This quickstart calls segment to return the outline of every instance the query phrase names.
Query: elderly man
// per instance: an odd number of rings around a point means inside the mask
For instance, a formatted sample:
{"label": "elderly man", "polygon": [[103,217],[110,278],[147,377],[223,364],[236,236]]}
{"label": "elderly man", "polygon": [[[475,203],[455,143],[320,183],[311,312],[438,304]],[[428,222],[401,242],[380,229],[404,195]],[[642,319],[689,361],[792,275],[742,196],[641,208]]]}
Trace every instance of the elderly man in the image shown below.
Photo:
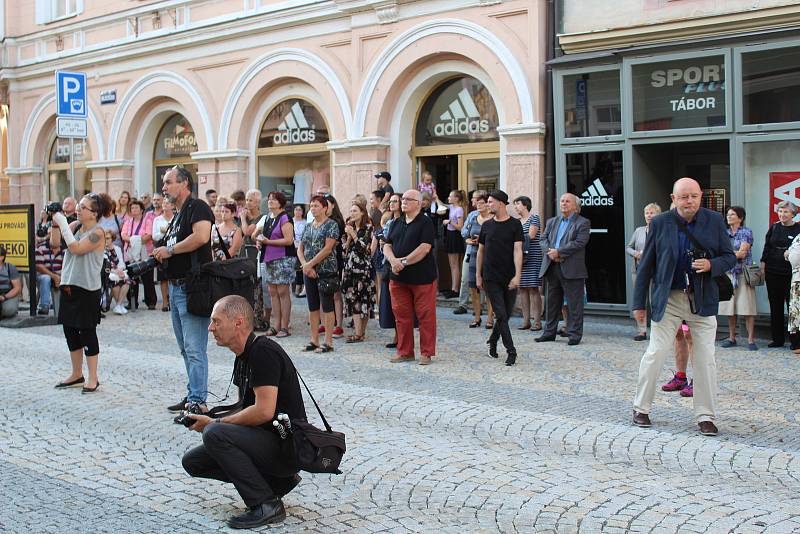
{"label": "elderly man", "polygon": [[275,341],[263,336],[256,337],[254,333],[254,313],[247,300],[237,294],[221,298],[214,306],[208,328],[218,345],[229,349],[236,356],[233,373],[238,390],[239,404],[217,420],[204,415],[187,414],[188,418],[198,420],[189,428],[202,433],[203,444],[190,450],[183,456],[182,463],[187,473],[194,477],[207,478],[233,483],[248,509],[245,513],[228,519],[228,525],[233,528],[251,528],[281,521],[287,516],[281,499],[301,481],[289,448],[282,446],[282,441],[271,423],[279,413],[288,414],[290,421],[307,420],[303,400],[295,367],[286,352]]}
{"label": "elderly man", "polygon": [[76,199],[72,197],[66,197],[62,203],[62,210],[67,219],[69,223],[73,222],[77,220],[77,215],[76,211],[77,203]]}
{"label": "elderly man", "polygon": [[657,380],[667,354],[672,355],[674,336],[682,321],[686,321],[692,333],[694,357],[694,385],[693,400],[695,417],[702,435],[715,436],[719,430],[715,427],[717,386],[715,356],[716,315],[718,311],[719,293],[714,277],[724,274],[735,266],[736,261],[722,216],[718,213],[701,207],[702,189],[693,178],[681,178],[675,182],[671,197],[676,208],[654,218],[638,266],[633,305],[636,321],[644,320],[646,298],[649,291],[652,316],[650,343],[641,360],[637,392],[634,402],[633,423],[641,427],[651,427],[649,416]]}
{"label": "elderly man", "polygon": [[396,324],[397,338],[397,354],[389,361],[396,363],[415,360],[414,347],[414,316],[418,320],[420,335],[421,365],[429,365],[436,351],[436,314],[437,270],[432,250],[435,237],[435,229],[429,219],[421,213],[421,193],[413,188],[402,195],[401,205],[402,215],[392,223],[389,233],[385,238],[384,254],[391,267],[389,287]]}
{"label": "elderly man", "polygon": [[163,196],[159,193],[155,193],[152,197],[152,207],[153,217],[160,217],[163,213]]}
{"label": "elderly man", "polygon": [[151,194],[147,192],[142,192],[138,199],[143,203],[144,207],[143,213],[147,214],[154,211],[154,207],[152,201]]}
{"label": "elderly man", "polygon": [[588,275],[585,262],[585,250],[590,238],[590,221],[580,215],[579,199],[571,193],[564,193],[559,200],[560,215],[548,220],[540,242],[544,255],[540,272],[545,282],[546,324],[540,337],[535,340],[539,342],[554,341],[563,303],[566,297],[568,315],[566,331],[569,345],[579,345],[583,334],[583,323],[585,280]]}

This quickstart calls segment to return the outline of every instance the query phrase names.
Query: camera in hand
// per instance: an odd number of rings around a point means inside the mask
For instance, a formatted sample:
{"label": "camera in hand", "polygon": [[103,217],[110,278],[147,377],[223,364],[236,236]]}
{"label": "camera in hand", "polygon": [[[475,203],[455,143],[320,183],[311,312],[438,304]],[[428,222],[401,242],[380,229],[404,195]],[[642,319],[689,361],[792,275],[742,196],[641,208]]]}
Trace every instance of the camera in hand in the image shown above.
{"label": "camera in hand", "polygon": [[187,409],[180,414],[175,420],[176,423],[179,423],[188,428],[194,425],[198,421],[187,414],[191,414],[204,415],[200,406],[198,403],[190,403]]}
{"label": "camera in hand", "polygon": [[139,262],[129,264],[126,268],[126,272],[131,279],[137,278],[151,271],[159,265],[159,262],[153,257],[148,257],[147,259]]}
{"label": "camera in hand", "polygon": [[61,202],[56,201],[48,203],[45,209],[47,216],[47,220],[50,221],[52,220],[52,216],[56,213],[62,212],[63,211]]}

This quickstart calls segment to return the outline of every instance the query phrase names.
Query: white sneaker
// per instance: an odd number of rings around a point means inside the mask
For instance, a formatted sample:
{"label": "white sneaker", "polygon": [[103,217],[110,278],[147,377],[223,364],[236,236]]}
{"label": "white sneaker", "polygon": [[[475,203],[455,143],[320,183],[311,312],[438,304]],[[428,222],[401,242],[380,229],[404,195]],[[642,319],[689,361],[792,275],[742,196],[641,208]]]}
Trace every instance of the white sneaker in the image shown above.
{"label": "white sneaker", "polygon": [[127,308],[123,305],[119,305],[120,311],[119,310],[120,315],[126,315],[128,312]]}

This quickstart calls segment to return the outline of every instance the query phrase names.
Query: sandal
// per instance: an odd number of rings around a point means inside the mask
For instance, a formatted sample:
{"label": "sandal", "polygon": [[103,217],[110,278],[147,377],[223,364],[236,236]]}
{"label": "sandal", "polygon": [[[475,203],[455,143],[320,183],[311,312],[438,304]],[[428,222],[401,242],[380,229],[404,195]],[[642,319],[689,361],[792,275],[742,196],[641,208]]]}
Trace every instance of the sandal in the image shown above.
{"label": "sandal", "polygon": [[266,331],[264,335],[269,337],[276,336],[278,332],[274,327],[269,327]]}
{"label": "sandal", "polygon": [[529,323],[525,324],[524,324],[518,327],[517,326],[517,330],[527,330],[531,329],[531,324]]}
{"label": "sandal", "polygon": [[478,319],[477,321],[473,321],[473,322],[469,324],[469,328],[475,328],[480,327],[482,323],[482,319]]}
{"label": "sandal", "polygon": [[353,334],[355,335],[348,336],[346,340],[346,343],[356,343],[363,342],[364,340],[364,335],[357,335]]}
{"label": "sandal", "polygon": [[283,338],[288,337],[291,335],[288,330],[289,329],[279,329],[277,334],[274,336],[277,338]]}
{"label": "sandal", "polygon": [[493,323],[488,323],[485,325],[485,329],[489,330],[493,329]]}
{"label": "sandal", "polygon": [[320,347],[312,342],[308,343],[303,350],[305,352],[310,352],[314,351]]}
{"label": "sandal", "polygon": [[315,350],[316,353],[325,353],[334,351],[333,347],[323,343],[318,347]]}

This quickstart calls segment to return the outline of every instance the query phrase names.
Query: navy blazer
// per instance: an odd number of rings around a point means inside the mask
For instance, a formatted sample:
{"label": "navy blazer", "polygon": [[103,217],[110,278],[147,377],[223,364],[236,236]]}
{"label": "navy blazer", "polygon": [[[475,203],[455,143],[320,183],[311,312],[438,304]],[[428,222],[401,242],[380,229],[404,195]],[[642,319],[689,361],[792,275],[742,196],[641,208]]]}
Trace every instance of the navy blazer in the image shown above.
{"label": "navy blazer", "polygon": [[[679,229],[675,220],[678,212],[671,210],[652,219],[645,246],[637,270],[636,284],[634,290],[633,309],[644,309],[648,290],[652,282],[651,295],[652,321],[660,321],[663,317],[670,292],[678,258],[675,245]],[[733,251],[730,239],[720,214],[701,207],[696,216],[696,220],[692,234],[711,255],[711,274],[705,273],[694,279],[699,281],[697,292],[701,298],[697,299],[699,304],[698,315],[703,316],[713,316],[717,314],[719,301],[718,286],[712,278],[723,274],[733,268],[737,261]]]}

